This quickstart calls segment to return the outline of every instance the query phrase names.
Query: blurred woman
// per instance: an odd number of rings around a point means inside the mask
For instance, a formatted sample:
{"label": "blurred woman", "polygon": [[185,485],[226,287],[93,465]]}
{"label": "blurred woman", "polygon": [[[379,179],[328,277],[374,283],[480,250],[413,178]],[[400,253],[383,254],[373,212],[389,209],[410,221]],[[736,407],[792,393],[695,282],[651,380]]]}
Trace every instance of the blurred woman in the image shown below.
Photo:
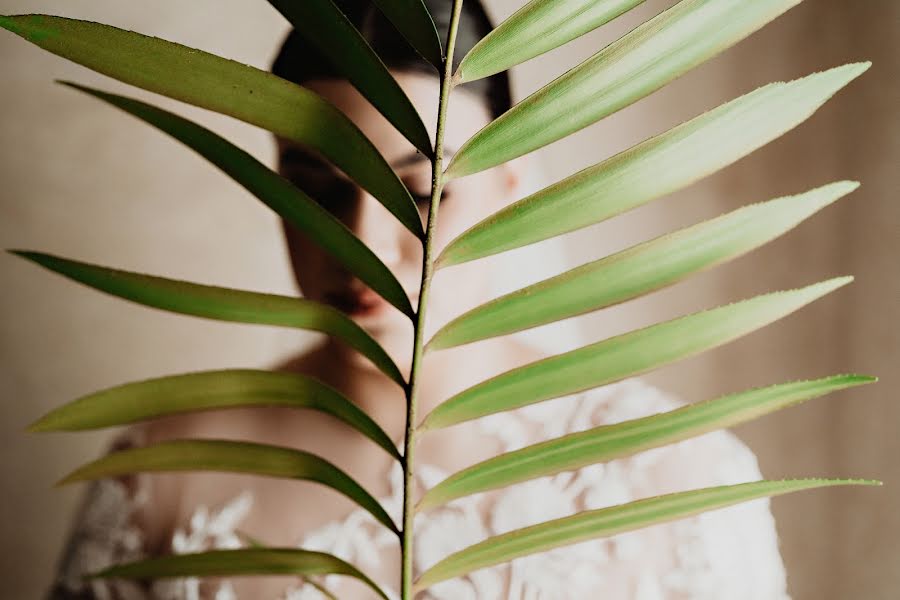
{"label": "blurred woman", "polygon": [[[315,484],[222,473],[140,475],[95,483],[78,518],[53,598],[284,599],[326,598],[323,589],[344,600],[374,597],[361,583],[334,575],[310,582],[288,577],[252,577],[200,581],[192,578],[143,584],[131,582],[80,582],[77,576],[112,564],[155,555],[247,546],[254,539],[268,545],[326,551],[354,563],[397,598],[400,564],[396,536],[336,492]],[[591,541],[518,560],[437,585],[419,595],[420,599],[463,600],[607,598],[611,600],[714,599],[776,600],[786,597],[784,572],[768,502],[763,500],[607,539]],[[467,498],[418,515],[415,525],[415,568],[419,573],[446,555],[492,535],[578,512],[674,491],[761,479],[753,454],[729,433],[719,432],[676,445]],[[677,401],[636,379],[617,384],[482,419],[423,436],[417,451],[418,486],[424,490],[456,471],[504,451],[579,430],[677,408]],[[377,497],[398,523],[402,507],[401,466],[351,429],[319,413],[275,408],[257,408],[207,412],[163,419],[131,428],[117,443],[117,448],[180,438],[215,438],[263,442],[310,451],[341,467]],[[415,306],[421,277],[422,244],[369,194],[307,147],[278,139],[279,171],[341,220],[392,270]],[[431,193],[431,164],[321,56],[293,32],[285,41],[274,63],[273,73],[317,92],[346,114],[381,152],[416,199],[425,220]],[[414,334],[409,320],[287,223],[283,229],[297,282],[304,297],[342,309],[376,339],[408,375]],[[404,435],[405,401],[402,390],[359,354],[332,339],[275,368],[318,378],[356,402],[400,444]],[[430,354],[423,364],[419,397],[422,415],[450,396],[478,382],[545,356],[511,336]],[[523,159],[447,184],[433,241],[437,252],[462,231],[522,196],[526,173]],[[433,132],[437,117],[439,93],[438,74],[409,47],[371,2],[343,3],[350,17],[383,60]],[[449,105],[444,154],[448,159],[467,139],[511,106],[509,79],[500,75],[457,88]],[[428,312],[430,332],[467,309],[490,300],[496,262],[478,261],[437,273]],[[492,28],[480,3],[466,0],[457,45],[459,58]],[[450,0],[426,1],[443,37],[448,29]]]}

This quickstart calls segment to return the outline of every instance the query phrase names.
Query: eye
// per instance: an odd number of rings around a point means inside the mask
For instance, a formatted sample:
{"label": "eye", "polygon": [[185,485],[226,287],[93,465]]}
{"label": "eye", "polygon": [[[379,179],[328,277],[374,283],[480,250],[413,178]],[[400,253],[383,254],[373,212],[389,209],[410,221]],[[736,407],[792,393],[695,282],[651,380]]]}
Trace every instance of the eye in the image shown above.
{"label": "eye", "polygon": [[297,169],[284,173],[286,178],[326,209],[336,214],[348,208],[358,198],[358,187],[346,178],[334,177],[321,173],[310,173],[303,169]]}
{"label": "eye", "polygon": [[359,196],[359,191],[356,185],[349,181],[342,179],[333,179],[322,185],[317,186],[310,194],[319,204],[337,216],[341,215],[346,211],[351,209]]}

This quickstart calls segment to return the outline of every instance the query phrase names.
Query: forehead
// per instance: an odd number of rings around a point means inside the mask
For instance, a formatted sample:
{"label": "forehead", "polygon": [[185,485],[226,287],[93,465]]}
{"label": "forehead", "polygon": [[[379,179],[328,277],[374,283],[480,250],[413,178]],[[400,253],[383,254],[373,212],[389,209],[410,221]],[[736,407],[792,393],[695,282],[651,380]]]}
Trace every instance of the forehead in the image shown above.
{"label": "forehead", "polygon": [[[373,143],[386,159],[391,162],[415,152],[415,148],[347,81],[336,79],[309,80],[304,85],[329,101],[350,118]],[[454,151],[492,119],[490,113],[483,99],[458,87],[452,95],[449,105],[444,140],[445,148]],[[439,99],[439,81],[437,77],[421,73],[392,71],[393,75],[420,115],[433,142],[436,127]]]}

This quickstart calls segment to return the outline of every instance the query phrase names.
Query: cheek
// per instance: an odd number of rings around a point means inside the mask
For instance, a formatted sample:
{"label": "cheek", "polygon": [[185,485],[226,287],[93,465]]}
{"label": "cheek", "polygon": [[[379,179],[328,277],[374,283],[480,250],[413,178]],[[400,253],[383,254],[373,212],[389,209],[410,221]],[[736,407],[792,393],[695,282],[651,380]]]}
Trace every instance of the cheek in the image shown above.
{"label": "cheek", "polygon": [[[471,176],[454,183],[453,193],[441,204],[434,244],[438,253],[457,236],[503,207],[509,202],[508,191],[494,170],[482,174]],[[439,270],[434,280],[435,293],[432,297],[432,309],[437,326],[466,311],[489,300],[495,294],[491,283],[495,268],[492,259],[483,259]]]}
{"label": "cheek", "polygon": [[435,248],[439,252],[454,239],[466,230],[502,208],[510,201],[506,187],[503,183],[499,170],[491,170],[486,172],[464,178],[448,185],[449,195],[441,204],[434,241]]}
{"label": "cheek", "polygon": [[284,235],[295,279],[304,296],[311,299],[318,299],[325,288],[327,283],[326,278],[328,274],[334,272],[335,266],[329,256],[316,245],[312,243],[303,235],[283,224]]}
{"label": "cheek", "polygon": [[491,260],[477,260],[471,262],[442,269],[435,274],[432,293],[429,298],[429,314],[427,322],[430,336],[453,319],[470,310],[491,300],[496,294],[492,281]]}

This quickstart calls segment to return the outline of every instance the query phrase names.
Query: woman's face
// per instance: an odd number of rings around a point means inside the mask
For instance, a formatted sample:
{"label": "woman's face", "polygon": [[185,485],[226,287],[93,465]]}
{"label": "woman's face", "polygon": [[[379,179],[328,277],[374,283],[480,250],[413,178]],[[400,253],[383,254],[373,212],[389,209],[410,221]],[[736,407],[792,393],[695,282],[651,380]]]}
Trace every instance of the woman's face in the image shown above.
{"label": "woman's face", "polygon": [[[279,140],[279,171],[340,219],[390,268],[409,295],[413,307],[417,306],[423,255],[422,244],[374,198],[340,172],[296,143]],[[341,308],[383,345],[403,369],[409,366],[413,326],[408,318],[387,303],[290,225],[283,224],[295,276],[304,297]],[[410,191],[425,223],[431,192],[431,164],[410,143],[345,80],[314,80],[304,84],[343,111],[375,145]],[[458,234],[510,202],[516,193],[519,179],[515,162],[449,183],[444,187],[433,241],[435,256]],[[429,302],[427,331],[432,332],[449,319],[489,299],[490,274],[485,265],[479,261],[437,272]],[[445,133],[445,166],[464,142],[492,119],[482,99],[461,89],[452,94]],[[392,73],[415,106],[433,137],[438,111],[439,85],[437,77],[409,72]]]}

